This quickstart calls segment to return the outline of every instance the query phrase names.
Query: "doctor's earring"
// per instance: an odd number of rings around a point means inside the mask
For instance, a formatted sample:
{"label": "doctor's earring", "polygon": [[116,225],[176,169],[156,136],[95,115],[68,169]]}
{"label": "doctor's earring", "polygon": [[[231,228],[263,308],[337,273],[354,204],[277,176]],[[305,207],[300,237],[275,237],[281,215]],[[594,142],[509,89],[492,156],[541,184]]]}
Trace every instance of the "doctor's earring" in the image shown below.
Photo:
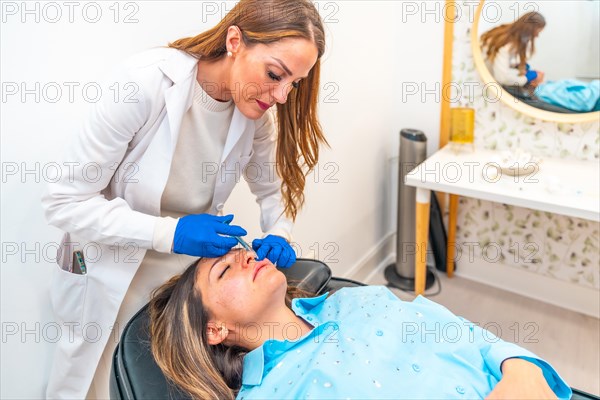
{"label": "doctor's earring", "polygon": [[232,57],[233,55],[234,54],[230,51],[228,51],[227,54],[228,57]]}

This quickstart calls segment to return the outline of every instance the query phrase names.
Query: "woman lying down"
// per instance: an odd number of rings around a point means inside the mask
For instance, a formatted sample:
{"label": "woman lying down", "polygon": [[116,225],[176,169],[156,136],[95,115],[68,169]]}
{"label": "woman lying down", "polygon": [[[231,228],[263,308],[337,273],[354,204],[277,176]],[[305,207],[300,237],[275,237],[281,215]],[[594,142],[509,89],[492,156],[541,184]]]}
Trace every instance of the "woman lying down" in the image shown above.
{"label": "woman lying down", "polygon": [[156,290],[150,305],[152,353],[164,374],[178,386],[196,399],[415,399],[480,398],[535,399],[570,398],[571,389],[548,363],[521,347],[501,340],[489,332],[453,314],[444,307],[420,296],[411,302],[402,301],[383,286],[343,288],[332,294],[309,298],[306,293],[299,294],[288,288],[285,276],[268,260],[255,261],[255,252],[235,249],[221,258],[201,259]]}

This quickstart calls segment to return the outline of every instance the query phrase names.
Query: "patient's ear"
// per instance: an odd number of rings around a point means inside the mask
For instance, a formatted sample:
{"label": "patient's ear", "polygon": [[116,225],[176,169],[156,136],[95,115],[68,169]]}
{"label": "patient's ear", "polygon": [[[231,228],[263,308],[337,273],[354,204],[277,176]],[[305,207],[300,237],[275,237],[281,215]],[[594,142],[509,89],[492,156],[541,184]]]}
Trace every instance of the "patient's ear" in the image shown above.
{"label": "patient's ear", "polygon": [[206,330],[209,345],[216,345],[222,343],[228,336],[229,332],[227,328],[224,323],[207,322],[207,327],[207,332]]}

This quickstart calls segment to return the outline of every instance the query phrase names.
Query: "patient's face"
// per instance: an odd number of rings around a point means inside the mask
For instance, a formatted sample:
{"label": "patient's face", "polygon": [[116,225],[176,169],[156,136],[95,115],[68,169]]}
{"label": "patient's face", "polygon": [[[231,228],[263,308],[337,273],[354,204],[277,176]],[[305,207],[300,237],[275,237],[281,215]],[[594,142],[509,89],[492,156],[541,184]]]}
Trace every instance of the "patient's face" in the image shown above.
{"label": "patient's face", "polygon": [[281,272],[267,259],[256,261],[254,252],[241,249],[234,249],[221,258],[205,258],[201,260],[198,266],[196,278],[196,288],[200,290],[203,303],[209,314],[209,319],[232,324],[245,324],[259,322],[269,308],[280,307],[284,302],[287,286],[285,275]]}

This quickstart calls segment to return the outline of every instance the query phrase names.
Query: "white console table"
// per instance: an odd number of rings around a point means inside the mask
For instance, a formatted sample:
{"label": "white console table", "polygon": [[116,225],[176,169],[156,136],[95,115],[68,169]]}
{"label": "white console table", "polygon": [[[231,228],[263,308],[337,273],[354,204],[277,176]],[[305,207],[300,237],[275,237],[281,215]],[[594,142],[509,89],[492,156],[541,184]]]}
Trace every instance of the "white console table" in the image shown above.
{"label": "white console table", "polygon": [[[416,237],[415,294],[423,294],[425,289],[426,253],[429,230],[430,190],[450,194],[448,234],[447,274],[453,276],[458,196],[464,196],[596,221],[600,221],[600,163],[596,161],[584,161],[543,158],[537,163],[538,167],[534,173],[526,176],[512,176],[498,172],[493,159],[499,158],[501,152],[448,144],[407,174],[405,181],[406,185],[417,187],[416,228]],[[536,165],[532,164],[528,167],[533,169]]]}

